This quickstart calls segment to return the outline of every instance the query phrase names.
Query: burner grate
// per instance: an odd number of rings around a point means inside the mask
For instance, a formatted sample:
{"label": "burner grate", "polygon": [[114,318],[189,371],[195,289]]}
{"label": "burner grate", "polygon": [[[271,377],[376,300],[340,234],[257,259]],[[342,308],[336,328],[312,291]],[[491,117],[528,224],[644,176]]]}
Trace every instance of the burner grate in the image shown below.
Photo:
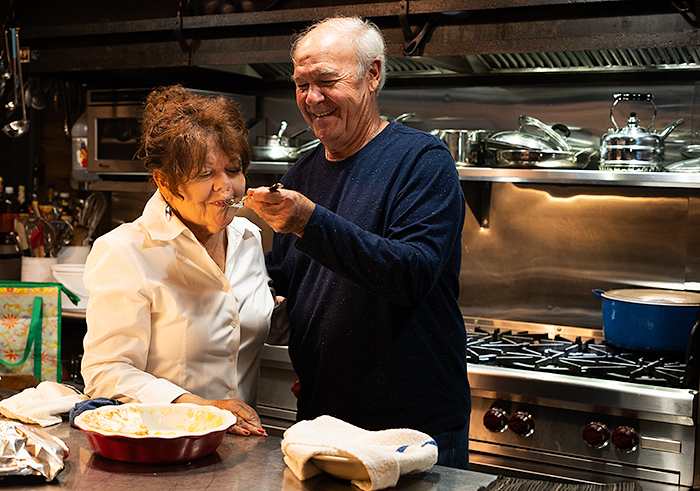
{"label": "burner grate", "polygon": [[603,343],[596,343],[593,339],[584,340],[579,337],[570,340],[558,335],[551,338],[545,333],[535,333],[504,331],[487,332],[477,328],[466,333],[468,338],[466,354],[468,363],[497,366],[611,380],[624,381],[657,386],[682,387],[684,381],[686,366],[684,362],[676,357],[625,351]]}

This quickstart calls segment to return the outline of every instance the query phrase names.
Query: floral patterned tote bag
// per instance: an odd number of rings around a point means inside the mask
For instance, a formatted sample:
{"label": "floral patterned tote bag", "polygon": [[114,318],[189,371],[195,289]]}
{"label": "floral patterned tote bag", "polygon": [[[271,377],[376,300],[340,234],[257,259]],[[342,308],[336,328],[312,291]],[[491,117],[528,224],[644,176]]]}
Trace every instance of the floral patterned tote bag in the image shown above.
{"label": "floral patterned tote bag", "polygon": [[79,297],[59,283],[40,283],[5,281],[0,281],[0,374],[33,374],[39,381],[46,380],[62,382],[61,353],[61,292],[65,293],[75,305],[80,301]]}

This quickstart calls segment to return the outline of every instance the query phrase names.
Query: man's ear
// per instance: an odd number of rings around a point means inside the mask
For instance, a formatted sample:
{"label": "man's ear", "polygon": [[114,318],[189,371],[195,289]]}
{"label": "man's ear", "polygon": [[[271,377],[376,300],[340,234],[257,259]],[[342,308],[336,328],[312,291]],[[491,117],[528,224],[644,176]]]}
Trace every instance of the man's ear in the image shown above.
{"label": "man's ear", "polygon": [[372,62],[368,71],[368,74],[370,78],[370,83],[369,81],[371,91],[374,93],[379,85],[381,76],[381,62],[380,58],[375,58]]}

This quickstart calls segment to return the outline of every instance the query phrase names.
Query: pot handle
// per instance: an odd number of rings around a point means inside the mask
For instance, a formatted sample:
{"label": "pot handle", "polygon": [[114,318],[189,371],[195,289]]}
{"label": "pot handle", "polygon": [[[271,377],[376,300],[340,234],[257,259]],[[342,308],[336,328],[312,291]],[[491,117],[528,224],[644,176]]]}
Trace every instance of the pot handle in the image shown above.
{"label": "pot handle", "polygon": [[593,289],[591,292],[593,295],[601,299],[603,298],[603,293],[604,295],[605,291],[600,289]]}
{"label": "pot handle", "polygon": [[546,143],[552,143],[556,146],[555,150],[570,151],[571,149],[569,144],[561,135],[539,120],[533,117],[525,115],[521,115],[519,118],[519,131],[523,132],[524,126],[533,126],[539,129],[545,136]]}
{"label": "pot handle", "polygon": [[657,113],[657,109],[653,99],[653,95],[649,93],[645,94],[639,93],[618,93],[613,95],[614,101],[610,109],[610,117],[616,131],[619,131],[619,127],[614,119],[613,110],[620,101],[649,101],[653,108],[653,115],[650,124],[646,127],[647,131],[651,131],[650,130],[656,120]]}

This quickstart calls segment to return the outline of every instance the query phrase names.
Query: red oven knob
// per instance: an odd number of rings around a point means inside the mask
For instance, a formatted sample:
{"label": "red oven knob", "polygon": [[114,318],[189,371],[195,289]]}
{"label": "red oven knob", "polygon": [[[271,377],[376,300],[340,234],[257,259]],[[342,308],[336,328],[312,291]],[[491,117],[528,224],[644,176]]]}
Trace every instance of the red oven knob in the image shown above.
{"label": "red oven knob", "polygon": [[593,448],[603,448],[608,444],[610,436],[609,430],[603,423],[591,422],[584,427],[582,435],[584,440],[587,445]]}
{"label": "red oven knob", "polygon": [[512,415],[509,422],[510,428],[513,432],[520,436],[525,437],[531,436],[535,430],[535,423],[533,417],[527,412],[523,411],[519,411]]}
{"label": "red oven knob", "polygon": [[636,432],[633,428],[626,426],[620,426],[614,430],[611,437],[611,441],[616,450],[625,453],[630,453],[636,450],[639,443],[639,439]]}
{"label": "red oven knob", "polygon": [[484,414],[483,421],[484,426],[491,432],[499,433],[505,431],[508,427],[508,416],[507,412],[500,408],[496,407],[492,407]]}

